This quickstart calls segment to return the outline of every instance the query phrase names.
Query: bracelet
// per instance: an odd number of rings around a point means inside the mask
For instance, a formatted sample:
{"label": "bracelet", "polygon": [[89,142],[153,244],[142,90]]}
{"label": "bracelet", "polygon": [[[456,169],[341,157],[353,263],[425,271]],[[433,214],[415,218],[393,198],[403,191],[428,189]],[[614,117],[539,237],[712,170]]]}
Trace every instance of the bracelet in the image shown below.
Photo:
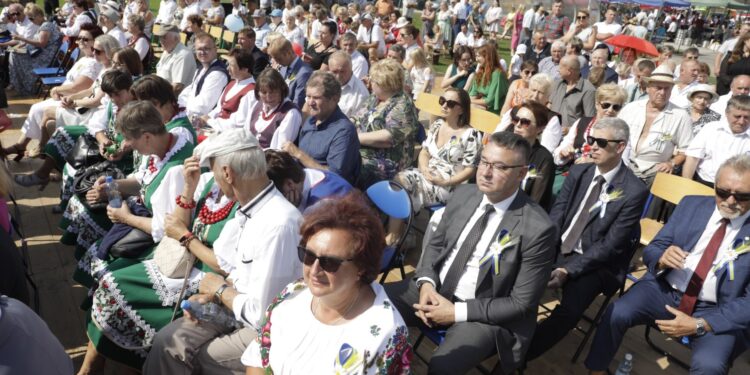
{"label": "bracelet", "polygon": [[188,232],[182,236],[179,240],[180,244],[184,247],[188,247],[186,245],[194,238],[194,234],[192,232]]}
{"label": "bracelet", "polygon": [[217,303],[222,304],[222,296],[224,291],[228,288],[228,284],[222,284],[216,291],[214,294],[214,297]]}
{"label": "bracelet", "polygon": [[176,203],[180,208],[187,209],[192,209],[196,207],[196,202],[192,201],[192,199],[190,203],[185,203],[183,200],[183,196],[179,194],[176,198]]}

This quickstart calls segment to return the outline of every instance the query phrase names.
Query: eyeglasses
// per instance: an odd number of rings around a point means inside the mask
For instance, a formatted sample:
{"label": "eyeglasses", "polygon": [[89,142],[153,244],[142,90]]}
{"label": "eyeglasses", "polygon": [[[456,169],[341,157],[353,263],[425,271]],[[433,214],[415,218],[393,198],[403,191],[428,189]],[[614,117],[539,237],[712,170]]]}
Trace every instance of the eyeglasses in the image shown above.
{"label": "eyeglasses", "polygon": [[693,55],[689,55],[691,56],[687,56],[684,58],[691,60],[696,60],[700,57]]}
{"label": "eyeglasses", "polygon": [[525,75],[532,75],[536,74],[536,71],[530,70],[524,70],[521,72]]}
{"label": "eyeglasses", "polygon": [[445,98],[441,96],[438,101],[438,102],[440,106],[447,105],[448,108],[451,109],[460,104],[459,102],[452,100],[445,99]]}
{"label": "eyeglasses", "polygon": [[77,39],[81,42],[83,42],[87,43],[92,41],[92,39],[84,37],[80,37]]}
{"label": "eyeglasses", "polygon": [[99,55],[103,53],[104,53],[104,51],[99,49],[93,48],[94,53],[95,55]]}
{"label": "eyeglasses", "polygon": [[300,260],[303,264],[307,266],[312,266],[317,259],[320,266],[324,271],[329,273],[333,273],[337,272],[341,265],[345,262],[349,261],[353,261],[353,259],[341,259],[334,257],[322,256],[318,256],[309,250],[304,247],[301,244],[298,248],[298,255]]}
{"label": "eyeglasses", "polygon": [[750,201],[750,193],[732,192],[731,191],[715,187],[715,191],[717,196],[723,200],[727,200],[730,196],[734,197],[736,201],[741,202],[745,202]]}
{"label": "eyeglasses", "polygon": [[576,19],[581,20],[586,19],[589,17],[587,16],[577,16]]}
{"label": "eyeglasses", "polygon": [[518,117],[516,116],[511,116],[511,122],[515,125],[519,124],[524,127],[528,127],[528,126],[532,125],[533,121],[531,119]]}
{"label": "eyeglasses", "polygon": [[489,162],[484,159],[480,159],[479,166],[483,167],[484,168],[491,168],[493,171],[498,172],[504,172],[511,169],[522,167],[526,166],[524,165],[505,165],[501,163],[493,163]]}
{"label": "eyeglasses", "polygon": [[619,143],[624,141],[622,140],[613,140],[601,138],[591,137],[593,136],[587,136],[586,141],[587,145],[593,145],[595,142],[598,147],[602,148],[606,148],[609,142],[610,143]]}
{"label": "eyeglasses", "polygon": [[619,111],[622,107],[622,105],[618,104],[609,103],[605,102],[600,102],[602,103],[599,103],[602,108],[602,109],[606,110],[610,108],[611,106],[615,111]]}

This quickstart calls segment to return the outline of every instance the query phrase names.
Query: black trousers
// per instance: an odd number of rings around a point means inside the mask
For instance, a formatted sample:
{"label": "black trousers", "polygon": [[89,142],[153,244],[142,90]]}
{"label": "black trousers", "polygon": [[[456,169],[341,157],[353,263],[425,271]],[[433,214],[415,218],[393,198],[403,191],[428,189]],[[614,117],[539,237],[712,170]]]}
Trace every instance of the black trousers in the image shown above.
{"label": "black trousers", "polygon": [[530,361],[543,354],[565,337],[570,330],[574,328],[584,313],[594,300],[604,290],[604,282],[596,272],[591,272],[576,279],[568,280],[563,287],[561,302],[552,312],[549,317],[538,325],[526,356],[526,360]]}

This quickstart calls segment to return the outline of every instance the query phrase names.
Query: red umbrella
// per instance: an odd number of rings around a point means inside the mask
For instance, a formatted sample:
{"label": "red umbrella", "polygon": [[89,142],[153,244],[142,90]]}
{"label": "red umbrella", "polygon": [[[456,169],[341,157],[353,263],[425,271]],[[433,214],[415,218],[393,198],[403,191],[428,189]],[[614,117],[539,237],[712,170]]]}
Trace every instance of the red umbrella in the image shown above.
{"label": "red umbrella", "polygon": [[653,56],[660,56],[655,46],[651,43],[643,39],[634,36],[626,35],[620,35],[612,36],[603,42],[612,46],[623,48],[629,48],[633,49],[637,52]]}

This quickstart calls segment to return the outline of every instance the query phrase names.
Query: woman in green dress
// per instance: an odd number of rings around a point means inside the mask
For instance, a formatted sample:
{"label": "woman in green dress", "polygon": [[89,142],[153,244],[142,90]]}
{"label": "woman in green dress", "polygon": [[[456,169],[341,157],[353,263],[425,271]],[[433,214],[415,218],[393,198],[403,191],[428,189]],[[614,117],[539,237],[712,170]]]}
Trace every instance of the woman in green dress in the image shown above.
{"label": "woman in green dress", "polygon": [[[104,357],[140,370],[156,332],[172,321],[175,307],[179,303],[184,280],[166,277],[153,262],[153,248],[143,260],[119,258],[110,265],[116,270],[102,274],[98,281],[98,287],[93,294],[93,304],[87,316],[87,332],[90,342],[82,367],[88,370],[96,370],[102,366]],[[233,217],[238,206],[236,202],[226,197],[213,179],[213,172],[201,175],[197,157],[191,157],[184,160],[183,170],[184,186],[181,193],[175,201],[177,205],[174,212],[165,218],[165,235],[179,241],[188,231],[188,223],[192,222],[192,232],[196,239],[188,242],[186,247],[198,260],[187,279],[183,299],[195,293],[205,272],[221,272],[212,248],[226,222]],[[175,317],[182,316],[182,309],[177,309]]]}
{"label": "woman in green dress", "polygon": [[473,106],[482,109],[499,114],[503,104],[504,104],[509,85],[506,76],[507,76],[500,64],[497,51],[493,44],[487,44],[479,49],[476,56],[477,62],[477,66],[475,76],[469,92]]}

